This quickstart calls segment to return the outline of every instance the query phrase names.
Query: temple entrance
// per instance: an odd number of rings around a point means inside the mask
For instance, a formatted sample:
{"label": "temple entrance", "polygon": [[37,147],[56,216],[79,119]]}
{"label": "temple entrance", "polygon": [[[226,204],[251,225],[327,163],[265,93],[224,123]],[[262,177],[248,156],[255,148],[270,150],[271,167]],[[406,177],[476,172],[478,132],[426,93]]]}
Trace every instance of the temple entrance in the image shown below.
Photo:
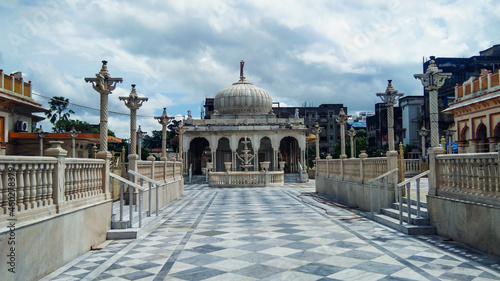
{"label": "temple entrance", "polygon": [[270,167],[274,167],[273,154],[273,150],[272,146],[271,141],[268,137],[263,137],[260,141],[259,151],[258,152],[259,170],[263,169],[260,166],[260,162],[266,162],[264,161],[270,162],[269,168]]}
{"label": "temple entrance", "polygon": [[192,165],[192,175],[202,175],[203,170],[201,169],[206,167],[207,162],[211,161],[211,152],[210,148],[209,143],[205,138],[197,138],[193,139],[190,143],[188,154],[188,161],[189,165]]}
{"label": "temple entrance", "polygon": [[297,139],[293,137],[285,137],[280,141],[279,154],[279,161],[285,161],[285,166],[284,173],[299,173],[300,149],[299,144]]}
{"label": "temple entrance", "polygon": [[476,152],[488,152],[489,150],[489,146],[487,138],[487,130],[486,126],[482,123],[480,123],[477,128],[476,133],[476,139],[480,141],[478,143],[477,145]]}
{"label": "temple entrance", "polygon": [[224,163],[227,162],[232,162],[232,155],[230,147],[230,143],[228,139],[226,138],[223,138],[219,139],[218,144],[216,151],[216,167],[214,167],[215,172],[216,171],[225,171]]}

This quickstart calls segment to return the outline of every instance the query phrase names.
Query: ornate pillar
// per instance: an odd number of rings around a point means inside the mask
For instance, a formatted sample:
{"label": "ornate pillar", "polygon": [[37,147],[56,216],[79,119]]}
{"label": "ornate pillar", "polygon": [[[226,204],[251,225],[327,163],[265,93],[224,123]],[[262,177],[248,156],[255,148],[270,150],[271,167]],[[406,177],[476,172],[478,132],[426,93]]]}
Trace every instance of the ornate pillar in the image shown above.
{"label": "ornate pillar", "polygon": [[140,125],[139,126],[137,132],[137,143],[138,159],[142,159],[142,139],[147,133],[148,132],[143,132]]}
{"label": "ornate pillar", "polygon": [[421,128],[418,132],[421,137],[421,146],[422,160],[425,155],[426,155],[425,138],[427,135],[429,131],[429,130],[426,129],[424,125],[423,124]]}
{"label": "ornate pillar", "polygon": [[415,79],[420,79],[423,85],[425,90],[429,91],[429,108],[430,120],[431,142],[431,147],[439,147],[439,128],[438,123],[439,119],[438,104],[438,90],[444,83],[446,79],[451,77],[452,73],[443,73],[436,65],[434,60],[431,60],[429,66],[424,74],[414,74]]}
{"label": "ornate pillar", "polygon": [[315,136],[316,154],[315,160],[316,158],[316,160],[320,159],[319,148],[319,135],[322,131],[323,128],[319,126],[318,122],[317,121],[315,125],[311,130],[311,134],[312,132]]}
{"label": "ornate pillar", "polygon": [[47,134],[43,131],[42,126],[41,124],[40,127],[39,132],[35,133],[38,135],[39,141],[40,156],[43,156],[43,139],[46,135]]}
{"label": "ornate pillar", "polygon": [[[175,129],[178,135],[179,141],[178,155],[182,160],[183,154],[182,156],[183,150],[183,134],[188,130],[184,127],[183,126],[183,121],[181,121]],[[212,163],[216,162],[215,161],[215,159],[212,153]]]}
{"label": "ornate pillar", "polygon": [[352,125],[349,131],[348,129],[347,135],[348,134],[350,138],[351,155],[351,158],[355,158],[354,147],[354,137],[355,137],[357,133],[355,129],[354,129]]}
{"label": "ornate pillar", "polygon": [[334,116],[336,121],[336,122],[340,124],[340,128],[341,146],[341,153],[340,158],[343,159],[347,158],[347,156],[345,153],[345,123],[346,125],[348,118],[352,115],[348,115],[345,113],[343,108],[341,108],[339,114]]}
{"label": "ornate pillar", "polygon": [[136,128],[136,112],[148,98],[144,97],[140,97],[138,96],[135,88],[136,84],[132,84],[132,89],[128,97],[119,97],[119,101],[120,100],[124,101],[126,106],[130,109],[130,140],[131,138],[130,144],[129,159],[134,155],[136,155],[132,157],[138,158],[136,151],[136,135],[137,137]]}
{"label": "ornate pillar", "polygon": [[162,155],[160,159],[160,160],[165,161],[167,160],[166,153],[166,137],[167,139],[166,128],[168,124],[169,124],[171,119],[174,119],[174,117],[170,117],[167,115],[166,108],[163,108],[163,112],[161,116],[157,117],[153,117],[162,125]]}
{"label": "ornate pillar", "polygon": [[393,107],[396,103],[399,98],[405,94],[399,92],[392,87],[392,80],[388,80],[388,85],[384,93],[377,93],[376,95],[380,97],[382,101],[386,103],[387,107],[387,111],[388,141],[389,151],[395,151],[394,140],[394,112]]}
{"label": "ornate pillar", "polygon": [[[102,63],[102,67],[100,72],[96,74],[96,78],[84,78],[86,82],[91,82],[93,87],[100,95],[100,153],[97,154],[102,154],[110,157],[110,153],[107,151],[108,147],[108,142],[107,138],[108,134],[108,95],[115,89],[118,82],[123,82],[123,78],[111,78],[109,73],[107,69],[107,61],[103,60]],[[103,158],[104,156],[99,157]]]}
{"label": "ornate pillar", "polygon": [[[452,127],[455,125],[453,124],[446,130],[444,130],[444,132],[446,136],[446,141],[448,145],[448,146],[446,149],[445,153],[450,154],[452,154],[453,153],[452,148],[453,148],[452,143],[452,135],[457,131],[452,129]],[[443,148],[445,148],[444,146]]]}
{"label": "ornate pillar", "polygon": [[74,127],[71,127],[73,128],[69,131],[69,135],[71,138],[72,145],[71,146],[71,158],[75,158],[75,140],[79,133],[81,133],[80,131],[76,131]]}

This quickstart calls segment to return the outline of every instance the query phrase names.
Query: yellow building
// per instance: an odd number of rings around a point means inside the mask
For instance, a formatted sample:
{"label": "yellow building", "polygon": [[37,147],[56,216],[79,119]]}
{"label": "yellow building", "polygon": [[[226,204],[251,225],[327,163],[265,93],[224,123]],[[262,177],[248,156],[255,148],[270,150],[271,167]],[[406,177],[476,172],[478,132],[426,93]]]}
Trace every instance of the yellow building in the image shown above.
{"label": "yellow building", "polygon": [[44,117],[34,115],[35,112],[47,112],[47,110],[41,107],[41,104],[35,102],[32,98],[32,86],[31,81],[27,82],[24,82],[21,72],[16,72],[9,75],[5,74],[1,68],[0,70],[0,143],[1,147],[0,151],[0,155],[9,154],[9,132],[31,132],[33,124],[44,119]]}
{"label": "yellow building", "polygon": [[493,73],[483,70],[481,76],[477,78],[473,77],[461,85],[457,85],[455,89],[455,102],[443,112],[448,112],[454,115],[457,142],[459,145],[459,152],[463,153],[486,152],[491,152],[495,151],[495,144],[499,142],[500,138],[500,72]]}

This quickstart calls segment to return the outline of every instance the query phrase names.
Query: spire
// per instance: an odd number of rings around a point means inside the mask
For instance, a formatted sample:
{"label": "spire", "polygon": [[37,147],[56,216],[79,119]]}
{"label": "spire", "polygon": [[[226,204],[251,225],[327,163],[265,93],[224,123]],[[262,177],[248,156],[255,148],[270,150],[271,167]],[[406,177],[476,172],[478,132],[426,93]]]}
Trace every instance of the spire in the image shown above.
{"label": "spire", "polygon": [[243,72],[245,62],[242,59],[240,62],[240,82],[244,82],[245,81],[244,72],[244,70]]}

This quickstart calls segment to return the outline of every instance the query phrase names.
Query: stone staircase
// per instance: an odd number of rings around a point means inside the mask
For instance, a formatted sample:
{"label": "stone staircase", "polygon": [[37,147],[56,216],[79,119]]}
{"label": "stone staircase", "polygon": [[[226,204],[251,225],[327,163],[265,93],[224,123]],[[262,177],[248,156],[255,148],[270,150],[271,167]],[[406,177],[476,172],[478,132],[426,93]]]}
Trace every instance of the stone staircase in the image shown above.
{"label": "stone staircase", "polygon": [[142,212],[142,227],[139,228],[139,220],[137,206],[133,206],[133,216],[132,221],[130,221],[129,214],[129,205],[124,205],[123,219],[121,222],[119,219],[119,201],[115,201],[113,204],[113,211],[112,215],[111,228],[107,231],[106,240],[127,239],[135,239],[145,232],[149,230],[154,227],[161,217],[154,214],[148,217],[148,211],[146,210]]}
{"label": "stone staircase", "polygon": [[417,206],[416,201],[412,200],[410,205],[411,221],[408,220],[408,214],[407,199],[403,197],[403,201],[402,225],[399,221],[399,203],[393,203],[391,208],[383,208],[380,213],[373,215],[373,220],[409,235],[432,235],[436,234],[436,228],[430,225],[427,209],[427,204],[420,202],[420,217],[417,217]]}

